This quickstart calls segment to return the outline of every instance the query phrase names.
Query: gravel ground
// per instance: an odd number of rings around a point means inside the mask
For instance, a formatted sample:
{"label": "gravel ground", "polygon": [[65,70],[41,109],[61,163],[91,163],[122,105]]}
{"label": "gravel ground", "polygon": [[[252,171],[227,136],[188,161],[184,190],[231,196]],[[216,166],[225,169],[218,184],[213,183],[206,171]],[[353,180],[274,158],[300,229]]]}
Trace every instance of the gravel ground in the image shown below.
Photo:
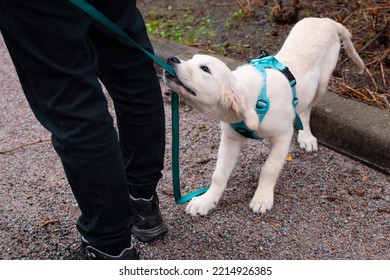
{"label": "gravel ground", "polygon": [[[253,214],[249,208],[249,202],[255,190],[261,167],[270,148],[267,142],[249,141],[242,153],[239,162],[232,175],[228,187],[216,209],[205,217],[191,217],[184,213],[185,205],[174,204],[171,174],[170,123],[170,104],[166,101],[167,137],[166,167],[159,189],[162,211],[170,232],[164,237],[149,244],[134,240],[143,259],[374,259],[390,260],[390,177],[322,146],[317,153],[307,154],[299,150],[294,140],[291,150],[292,160],[287,162],[277,184],[274,207],[264,215]],[[3,42],[0,37],[0,152],[28,143],[40,142],[0,154],[0,259],[61,259],[66,257],[66,246],[80,240],[75,225],[79,212],[58,158],[47,139],[51,136],[34,118],[24,98],[15,72]],[[180,112],[181,126],[181,182],[183,195],[208,184],[214,168],[219,141],[219,123],[209,120],[183,104]]]}

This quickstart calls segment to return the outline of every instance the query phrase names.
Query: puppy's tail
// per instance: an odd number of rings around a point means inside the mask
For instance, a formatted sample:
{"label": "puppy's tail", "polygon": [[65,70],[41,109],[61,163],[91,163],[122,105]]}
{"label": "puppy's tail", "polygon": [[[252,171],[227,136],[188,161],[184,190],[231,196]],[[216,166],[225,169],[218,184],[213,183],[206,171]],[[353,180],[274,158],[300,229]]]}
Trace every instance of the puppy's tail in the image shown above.
{"label": "puppy's tail", "polygon": [[366,68],[364,63],[356,51],[351,40],[351,33],[341,24],[335,21],[331,20],[333,25],[335,28],[337,32],[342,43],[342,45],[351,59],[358,67],[361,71],[359,72],[362,74]]}

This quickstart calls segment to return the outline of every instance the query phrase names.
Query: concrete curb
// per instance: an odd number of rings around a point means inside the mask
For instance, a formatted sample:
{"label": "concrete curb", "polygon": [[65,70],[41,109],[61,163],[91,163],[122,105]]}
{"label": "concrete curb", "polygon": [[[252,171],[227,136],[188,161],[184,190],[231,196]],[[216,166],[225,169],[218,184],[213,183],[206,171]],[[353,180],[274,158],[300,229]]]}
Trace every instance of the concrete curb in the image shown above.
{"label": "concrete curb", "polygon": [[[336,151],[362,162],[387,174],[390,174],[390,112],[348,99],[343,98],[334,93],[329,92],[313,110],[311,118],[311,128],[320,143]],[[190,47],[174,42],[170,42],[153,37],[151,37],[157,57],[164,59],[172,55],[187,59],[200,52],[197,48]],[[231,69],[235,69],[241,62],[224,57],[218,57],[226,63]]]}

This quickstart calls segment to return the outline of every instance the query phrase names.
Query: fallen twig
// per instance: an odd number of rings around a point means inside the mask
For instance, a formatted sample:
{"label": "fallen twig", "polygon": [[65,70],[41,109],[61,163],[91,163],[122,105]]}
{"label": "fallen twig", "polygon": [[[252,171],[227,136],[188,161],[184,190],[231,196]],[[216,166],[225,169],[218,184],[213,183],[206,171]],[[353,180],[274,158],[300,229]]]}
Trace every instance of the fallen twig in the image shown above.
{"label": "fallen twig", "polygon": [[342,24],[344,24],[345,26],[346,23],[353,15],[351,12],[346,18],[342,20]]}
{"label": "fallen twig", "polygon": [[59,220],[55,220],[57,219],[53,220],[49,220],[43,221],[40,225],[40,227],[44,227],[48,225],[54,224],[59,222]]}
{"label": "fallen twig", "polygon": [[291,199],[295,200],[299,200],[301,199],[297,197],[283,192],[277,191],[275,191],[275,194],[284,196]]}
{"label": "fallen twig", "polygon": [[377,99],[372,91],[368,88],[366,88],[366,90],[370,95],[375,102],[377,102]]}
{"label": "fallen twig", "polygon": [[384,63],[380,62],[380,67],[381,71],[382,79],[384,86],[387,86],[387,82],[384,69],[383,64]]}
{"label": "fallen twig", "polygon": [[21,148],[37,144],[50,141],[50,138],[46,139],[40,139],[40,140],[27,143],[21,145],[8,149],[0,151],[0,154],[3,154],[11,152]]}
{"label": "fallen twig", "polygon": [[245,8],[242,3],[238,0],[236,0],[236,3],[239,5],[240,9],[244,11],[245,9]]}
{"label": "fallen twig", "polygon": [[367,68],[366,67],[366,72],[367,72],[374,86],[376,92],[378,89],[378,87],[376,82],[373,76],[371,71]]}
{"label": "fallen twig", "polygon": [[208,1],[208,4],[215,6],[222,6],[220,7],[225,6],[231,6],[236,4],[233,3],[225,3],[227,2],[220,3],[216,3],[213,1]]}
{"label": "fallen twig", "polygon": [[362,93],[356,89],[344,83],[343,86],[350,90],[351,91],[356,94],[363,100],[368,100],[367,96]]}
{"label": "fallen twig", "polygon": [[382,98],[385,103],[386,104],[388,109],[390,109],[390,105],[389,101],[388,101],[386,96],[385,96]]}
{"label": "fallen twig", "polygon": [[389,26],[389,22],[387,22],[384,28],[373,38],[359,51],[362,52],[367,48],[374,42],[379,38],[384,35],[386,31],[387,32]]}
{"label": "fallen twig", "polygon": [[196,42],[191,42],[193,43],[189,43],[185,44],[188,46],[201,48],[199,47],[202,47],[206,45],[204,43]]}
{"label": "fallen twig", "polygon": [[381,61],[382,61],[387,58],[387,57],[390,53],[390,49],[387,49],[380,57],[366,64],[366,66],[373,65],[374,65],[375,68]]}

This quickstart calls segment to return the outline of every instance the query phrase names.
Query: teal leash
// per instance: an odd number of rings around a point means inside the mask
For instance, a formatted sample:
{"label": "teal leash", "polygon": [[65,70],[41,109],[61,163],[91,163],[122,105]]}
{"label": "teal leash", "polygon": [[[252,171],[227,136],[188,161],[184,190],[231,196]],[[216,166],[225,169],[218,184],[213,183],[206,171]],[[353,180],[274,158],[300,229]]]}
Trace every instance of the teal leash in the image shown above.
{"label": "teal leash", "polygon": [[172,126],[172,176],[175,202],[178,204],[182,204],[189,201],[194,197],[198,196],[206,192],[209,187],[206,187],[195,191],[184,196],[181,195],[180,180],[179,169],[180,171],[179,162],[179,98],[176,93],[172,92],[171,98]]}
{"label": "teal leash", "polygon": [[[174,195],[175,202],[178,204],[182,204],[189,201],[194,197],[202,194],[207,191],[208,187],[197,190],[184,196],[181,195],[180,179],[179,146],[179,98],[176,92],[172,92],[171,99],[172,123],[172,176]],[[165,62],[148,51],[138,44],[117,26],[100,12],[92,5],[85,0],[68,0],[73,4],[79,8],[89,16],[121,37],[131,43],[142,51],[154,61],[173,76],[176,76],[174,69]]]}
{"label": "teal leash", "polygon": [[111,21],[99,11],[92,5],[85,0],[68,0],[92,18],[118,35],[131,43],[142,51],[157,63],[164,69],[170,73],[171,75],[176,76],[173,68],[162,60],[146,50],[138,44],[115,24]]}

